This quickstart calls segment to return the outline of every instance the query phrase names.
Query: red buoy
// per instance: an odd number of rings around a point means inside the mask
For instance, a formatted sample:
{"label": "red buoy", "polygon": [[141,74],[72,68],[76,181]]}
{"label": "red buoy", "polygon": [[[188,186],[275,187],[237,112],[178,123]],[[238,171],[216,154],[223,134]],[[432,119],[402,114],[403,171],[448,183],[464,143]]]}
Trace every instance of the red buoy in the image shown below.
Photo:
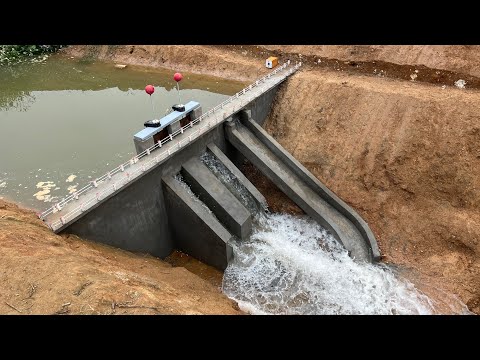
{"label": "red buoy", "polygon": [[151,96],[154,92],[154,86],[152,85],[147,85],[145,88],[145,92],[149,95]]}
{"label": "red buoy", "polygon": [[177,82],[181,81],[183,78],[182,74],[180,73],[175,73],[174,76],[174,80]]}

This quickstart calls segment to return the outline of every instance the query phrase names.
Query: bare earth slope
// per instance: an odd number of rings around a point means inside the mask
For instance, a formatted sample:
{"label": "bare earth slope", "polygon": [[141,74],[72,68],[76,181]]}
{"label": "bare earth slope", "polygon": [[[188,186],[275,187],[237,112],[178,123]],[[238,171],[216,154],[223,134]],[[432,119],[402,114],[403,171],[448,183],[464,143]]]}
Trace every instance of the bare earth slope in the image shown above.
{"label": "bare earth slope", "polygon": [[62,50],[66,54],[71,56],[112,61],[125,64],[129,64],[168,68],[178,71],[185,71],[223,77],[241,81],[252,81],[269,72],[264,66],[258,66],[259,62],[254,58],[240,54],[212,46],[190,45],[186,46],[172,45],[97,45],[78,45],[68,47]]}
{"label": "bare earth slope", "polygon": [[20,209],[15,205],[0,200],[0,313],[5,314],[201,314],[241,314],[236,303],[225,297],[218,288],[182,267],[173,267],[169,264],[156,258],[131,253],[103,245],[85,241],[73,236],[58,236],[53,233],[30,211]]}
{"label": "bare earth slope", "polygon": [[476,77],[480,77],[480,64],[478,60],[480,57],[480,46],[476,45],[342,45],[338,46],[324,45],[262,45],[267,50],[279,50],[283,52],[296,53],[346,61],[381,61],[403,65],[422,65],[431,68],[451,71],[471,75]]}
{"label": "bare earth slope", "polygon": [[321,72],[302,72],[289,80],[278,95],[266,125],[267,130],[288,150],[330,188],[356,209],[369,224],[374,232],[387,261],[415,268],[421,272],[443,280],[444,285],[451,291],[460,295],[473,311],[479,311],[480,287],[480,209],[480,92],[456,89],[444,90],[438,87],[388,79],[357,76],[353,77],[343,73]]}
{"label": "bare earth slope", "polygon": [[458,79],[466,80],[468,88],[480,89],[480,66],[477,60],[480,56],[480,46],[448,45],[421,46],[423,45],[400,46],[386,45],[269,45],[225,45],[221,46],[183,45],[81,45],[66,47],[61,51],[70,56],[113,61],[120,63],[169,68],[180,71],[186,71],[229,78],[241,81],[252,81],[265,74],[268,70],[263,66],[266,58],[272,55],[279,56],[281,61],[302,61],[305,66],[320,69],[325,69],[401,79],[411,81],[434,83],[440,85],[453,86]]}

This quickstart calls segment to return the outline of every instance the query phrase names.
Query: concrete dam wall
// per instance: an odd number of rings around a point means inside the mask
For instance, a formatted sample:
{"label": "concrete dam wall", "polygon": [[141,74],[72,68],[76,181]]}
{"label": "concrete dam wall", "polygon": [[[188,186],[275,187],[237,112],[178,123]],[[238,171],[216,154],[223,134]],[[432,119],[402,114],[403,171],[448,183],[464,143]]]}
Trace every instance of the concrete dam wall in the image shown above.
{"label": "concrete dam wall", "polygon": [[[232,256],[231,241],[242,241],[251,235],[254,214],[267,210],[267,205],[264,197],[239,169],[246,159],[253,164],[308,215],[329,231],[349,252],[352,257],[360,261],[372,262],[381,259],[375,238],[368,226],[358,214],[327,188],[263,130],[261,126],[269,112],[279,84],[283,79],[278,76],[267,79],[257,93],[245,96],[246,101],[227,103],[223,118],[216,117],[205,125],[194,122],[175,131],[180,141],[150,146],[158,141],[154,138],[136,139],[135,145],[140,159],[135,158],[129,170],[138,174],[132,179],[122,166],[120,171],[104,179],[79,200],[69,199],[63,214],[61,206],[49,214],[53,230],[77,234],[82,237],[132,251],[148,253],[162,258],[167,256],[175,249],[179,249],[203,262],[224,270]],[[118,181],[119,176],[128,178],[127,182]],[[195,104],[196,118],[201,110]],[[101,196],[99,190],[102,186],[106,189]],[[83,205],[77,206],[75,200]],[[96,197],[91,192],[97,191]]]}
{"label": "concrete dam wall", "polygon": [[[265,209],[266,200],[235,165],[244,156],[258,168],[311,217],[327,229],[338,239],[354,258],[370,262],[379,260],[380,254],[374,237],[367,225],[357,214],[323,185],[264,131],[251,117],[251,111],[242,111],[223,125],[216,128],[131,185],[126,189],[108,200],[64,230],[80,236],[133,251],[147,252],[160,257],[168,256],[175,248],[183,251],[206,263],[224,270],[233,253],[229,244],[233,238],[244,239],[251,233],[253,209],[238,199],[238,195],[230,190],[199,158],[207,152],[224,166],[250,195],[258,209]],[[185,183],[190,187],[190,192],[175,179],[175,175],[181,175]]]}
{"label": "concrete dam wall", "polygon": [[[223,165],[235,172],[235,178],[243,182],[262,206],[266,208],[266,201],[258,191],[243,175],[228,158],[237,156],[236,150],[227,142],[223,124],[212,128],[194,141],[133,181],[121,191],[102,200],[79,218],[64,227],[61,231],[76,234],[84,238],[104,243],[131,251],[148,253],[162,258],[167,256],[175,249],[181,250],[206,263],[221,269],[226,268],[232,249],[226,244],[233,235],[244,239],[251,232],[251,214],[220,181],[215,182],[216,177],[198,160],[207,150],[221,159]],[[257,98],[247,106],[263,123],[278,88],[275,87]],[[181,174],[198,197],[212,209],[213,214],[204,214],[203,210],[174,178],[176,174]]]}

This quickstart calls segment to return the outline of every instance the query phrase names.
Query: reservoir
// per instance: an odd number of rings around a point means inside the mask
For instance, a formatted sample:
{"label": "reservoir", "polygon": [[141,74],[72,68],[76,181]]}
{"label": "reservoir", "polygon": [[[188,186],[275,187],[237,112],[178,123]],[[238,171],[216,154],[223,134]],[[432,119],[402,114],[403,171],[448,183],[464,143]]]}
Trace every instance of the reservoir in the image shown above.
{"label": "reservoir", "polygon": [[[130,65],[120,70],[111,63],[71,59],[57,53],[42,62],[0,67],[0,197],[37,210],[46,209],[54,202],[66,196],[134,156],[133,134],[142,129],[144,121],[163,117],[179,99],[172,70],[147,68]],[[204,113],[244,87],[244,83],[207,76],[184,73],[180,87],[180,96],[183,103],[193,100],[200,102]],[[150,100],[144,89],[147,84],[155,85],[155,91]],[[151,99],[155,110],[153,115]]]}

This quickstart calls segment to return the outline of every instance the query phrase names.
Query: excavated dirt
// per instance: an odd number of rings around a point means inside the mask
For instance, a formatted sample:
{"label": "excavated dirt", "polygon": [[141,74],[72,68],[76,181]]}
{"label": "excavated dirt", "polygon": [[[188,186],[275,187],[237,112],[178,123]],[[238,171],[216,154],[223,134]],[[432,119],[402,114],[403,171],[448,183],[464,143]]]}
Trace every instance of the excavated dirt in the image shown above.
{"label": "excavated dirt", "polygon": [[[250,81],[268,72],[264,65],[265,57],[277,54],[281,60],[301,60],[306,66],[281,86],[265,127],[277,140],[323,182],[356,210],[369,224],[378,240],[385,261],[411,270],[425,285],[456,294],[476,313],[480,313],[480,269],[479,254],[480,224],[480,129],[479,46],[155,46],[126,45],[122,46],[73,46],[63,50],[70,56],[108,60],[120,63],[157,66]],[[80,294],[96,300],[77,303],[70,311],[84,312],[91,307],[97,312],[124,311],[155,311],[147,308],[111,307],[112,303],[151,306],[166,312],[178,297],[170,294],[181,293],[189,302],[176,312],[239,312],[214,287],[198,278],[190,286],[204,288],[212,300],[196,302],[198,307],[192,305],[197,290],[184,293],[179,290],[155,290],[147,284],[136,286],[132,279],[142,276],[153,277],[153,270],[166,271],[172,282],[159,289],[172,289],[180,276],[194,276],[182,268],[174,268],[150,258],[141,258],[156,264],[148,274],[129,272],[128,281],[121,278],[133,255],[119,251],[116,261],[99,254],[101,245],[82,242],[74,238],[59,238],[35,224],[17,226],[3,232],[6,219],[0,219],[2,245],[2,274],[1,311],[15,313],[5,302],[21,310],[49,313],[63,311],[62,304],[78,299],[72,294],[89,281],[85,274],[96,274],[99,279]],[[298,212],[291,204],[283,205],[282,194],[269,185],[265,179],[247,166],[244,170],[256,185],[262,189],[274,211]],[[28,310],[31,289],[37,282],[54,301],[38,291],[37,304]],[[190,260],[177,254],[169,260],[173,263],[189,264],[191,270],[199,272]],[[69,266],[77,257],[75,245],[89,262],[82,261],[71,271]],[[46,258],[53,263],[39,276],[32,266],[42,266]],[[154,303],[154,290],[166,298],[165,305]],[[459,79],[466,80],[466,89],[457,89],[453,83]],[[27,235],[45,237],[32,243]],[[129,291],[132,287],[141,296],[135,299]],[[119,286],[121,290],[113,292],[109,281]],[[6,277],[20,280],[7,283]],[[213,281],[207,271],[203,276]],[[69,269],[61,273],[57,269]]]}
{"label": "excavated dirt", "polygon": [[445,90],[435,86],[395,80],[321,71],[305,71],[294,76],[281,88],[266,124],[267,131],[332,190],[359,212],[375,233],[385,261],[401,265],[440,280],[441,286],[458,295],[472,311],[479,312],[480,286],[479,242],[480,238],[480,92],[455,89]]}
{"label": "excavated dirt", "polygon": [[338,46],[318,45],[314,46],[296,45],[263,45],[262,48],[268,51],[279,51],[284,54],[300,54],[303,56],[314,56],[321,59],[329,59],[343,61],[374,62],[379,61],[392,64],[414,66],[424,66],[436,71],[443,70],[458,74],[464,74],[476,77],[480,77],[480,64],[478,60],[480,56],[480,46],[476,45],[350,45]]}
{"label": "excavated dirt", "polygon": [[[241,314],[236,303],[222,294],[218,285],[221,273],[197,261],[189,261],[191,267],[209,281],[204,280],[183,267],[175,267],[151,256],[135,254],[99,244],[82,240],[72,235],[59,236],[51,232],[36,216],[32,211],[22,209],[10,203],[0,200],[0,309],[1,314]],[[177,253],[172,256],[185,257]]]}
{"label": "excavated dirt", "polygon": [[345,71],[381,77],[389,77],[412,81],[432,83],[437,85],[454,86],[455,82],[460,79],[466,81],[468,88],[480,88],[480,67],[477,60],[480,55],[480,46],[421,46],[417,45],[407,46],[370,46],[362,45],[340,46],[304,46],[300,45],[280,46],[269,45],[261,48],[280,56],[287,57],[304,62],[311,67],[328,69],[338,71]]}
{"label": "excavated dirt", "polygon": [[185,71],[222,77],[240,81],[252,81],[270,72],[258,60],[252,57],[245,51],[244,55],[229,51],[225,51],[222,47],[210,46],[190,45],[186,46],[168,45],[78,45],[62,49],[63,53],[70,56],[93,60],[97,59],[116,62],[116,63],[168,68],[178,71]]}
{"label": "excavated dirt", "polygon": [[452,88],[459,79],[466,81],[466,88],[480,88],[480,65],[478,61],[480,54],[480,46],[451,45],[423,46],[418,45],[406,46],[388,46],[356,45],[343,46],[269,45],[180,46],[176,45],[90,45],[86,46],[71,46],[61,50],[71,56],[112,61],[120,63],[170,68],[175,70],[206,74],[244,81],[252,81],[269,72],[263,65],[267,56],[278,56],[281,61],[301,61],[308,68],[329,70],[380,77],[396,78],[410,81],[431,83]]}

